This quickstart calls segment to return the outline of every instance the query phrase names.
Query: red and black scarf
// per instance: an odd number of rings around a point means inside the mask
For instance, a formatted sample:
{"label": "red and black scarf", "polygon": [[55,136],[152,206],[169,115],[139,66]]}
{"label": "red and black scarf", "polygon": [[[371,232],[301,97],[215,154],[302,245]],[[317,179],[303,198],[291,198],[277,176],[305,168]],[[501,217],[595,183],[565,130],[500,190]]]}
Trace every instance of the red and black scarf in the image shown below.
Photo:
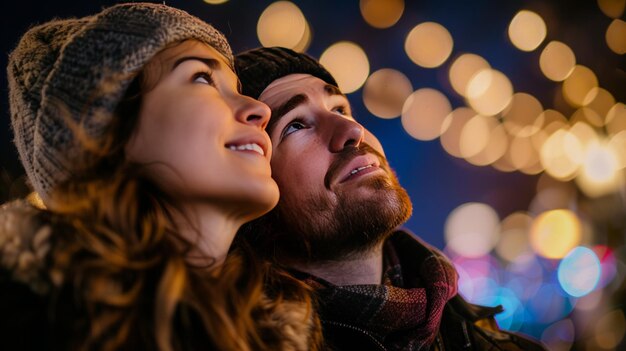
{"label": "red and black scarf", "polygon": [[325,321],[331,321],[351,325],[367,331],[373,335],[390,350],[427,350],[434,341],[438,333],[445,304],[457,293],[457,275],[453,266],[441,253],[418,240],[411,235],[404,232],[396,232],[384,244],[384,272],[382,285],[364,285],[336,286],[322,279],[308,275],[304,280],[316,290],[318,297],[320,318]]}

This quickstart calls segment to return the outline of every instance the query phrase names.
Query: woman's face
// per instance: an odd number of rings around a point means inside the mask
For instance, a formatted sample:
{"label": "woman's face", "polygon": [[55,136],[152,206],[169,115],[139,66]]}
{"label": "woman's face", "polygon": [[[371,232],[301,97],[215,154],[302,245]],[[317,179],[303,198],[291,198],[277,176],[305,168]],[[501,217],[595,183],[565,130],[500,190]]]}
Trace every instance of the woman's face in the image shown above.
{"label": "woman's face", "polygon": [[220,211],[248,220],[258,217],[275,206],[278,200],[278,188],[270,174],[271,144],[265,128],[270,116],[270,110],[266,105],[239,93],[239,81],[223,56],[212,47],[196,41],[187,41],[158,53],[146,68],[146,77],[156,79],[156,85],[142,96],[138,125],[126,148],[128,160],[146,165],[150,177],[168,194],[184,204],[199,204],[213,206]]}

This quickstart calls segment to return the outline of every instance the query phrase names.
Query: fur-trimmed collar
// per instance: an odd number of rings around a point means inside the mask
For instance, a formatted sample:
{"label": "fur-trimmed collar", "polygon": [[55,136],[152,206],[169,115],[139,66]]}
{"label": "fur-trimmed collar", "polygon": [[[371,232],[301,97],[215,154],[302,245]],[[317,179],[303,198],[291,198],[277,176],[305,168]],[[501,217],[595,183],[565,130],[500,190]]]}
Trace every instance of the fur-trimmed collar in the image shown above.
{"label": "fur-trimmed collar", "polygon": [[27,285],[35,292],[39,294],[45,294],[50,290],[52,283],[46,269],[46,260],[51,247],[51,226],[45,219],[45,212],[33,206],[24,200],[17,200],[0,206],[0,268],[10,273],[13,279]]}

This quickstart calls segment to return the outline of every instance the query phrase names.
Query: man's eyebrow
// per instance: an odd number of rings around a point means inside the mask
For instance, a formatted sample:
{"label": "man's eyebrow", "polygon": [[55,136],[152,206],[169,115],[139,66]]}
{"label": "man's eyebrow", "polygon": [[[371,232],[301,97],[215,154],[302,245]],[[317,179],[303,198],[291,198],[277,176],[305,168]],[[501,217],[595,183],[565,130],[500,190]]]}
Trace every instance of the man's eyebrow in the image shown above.
{"label": "man's eyebrow", "polygon": [[267,127],[266,128],[266,132],[270,133],[275,125],[279,122],[282,117],[286,115],[286,114],[300,105],[305,103],[308,101],[308,97],[303,94],[296,94],[289,99],[284,103],[277,108],[272,111],[271,117]]}
{"label": "man's eyebrow", "polygon": [[178,66],[184,62],[191,60],[194,60],[199,61],[203,63],[213,70],[220,68],[220,64],[219,60],[211,58],[200,57],[194,56],[186,56],[181,58],[180,58],[173,64],[172,69],[173,70]]}
{"label": "man's eyebrow", "polygon": [[326,84],[324,87],[324,91],[325,91],[327,95],[331,96],[334,95],[338,95],[342,96],[347,99],[346,95],[343,93],[341,91],[338,87],[335,86],[330,84]]}

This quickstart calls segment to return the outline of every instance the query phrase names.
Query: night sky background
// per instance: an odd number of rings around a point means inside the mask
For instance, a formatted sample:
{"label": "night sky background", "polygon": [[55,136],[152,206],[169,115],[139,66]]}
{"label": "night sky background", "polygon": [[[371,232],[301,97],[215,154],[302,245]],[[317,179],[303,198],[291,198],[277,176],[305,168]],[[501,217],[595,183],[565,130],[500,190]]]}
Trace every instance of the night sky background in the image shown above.
{"label": "night sky background", "polygon": [[[575,51],[577,63],[589,67],[598,77],[599,85],[609,91],[619,103],[626,101],[626,58],[609,50],[605,41],[605,32],[612,20],[600,10],[596,1],[535,1],[439,0],[405,1],[405,10],[399,21],[388,29],[377,29],[367,24],[361,15],[358,0],[293,0],[305,16],[312,31],[312,41],[306,52],[317,58],[332,44],[346,39],[360,45],[368,56],[371,73],[383,68],[392,68],[402,72],[410,79],[414,90],[421,88],[434,88],[446,95],[454,108],[466,105],[463,99],[451,89],[447,74],[452,61],[463,53],[473,53],[481,56],[510,79],[515,92],[526,92],[535,96],[546,109],[559,104],[560,84],[547,80],[540,70],[538,62],[542,46],[553,39],[566,43]],[[501,219],[516,211],[526,211],[535,195],[539,175],[531,176],[518,172],[504,173],[489,166],[479,167],[447,154],[437,139],[428,142],[416,140],[404,131],[399,118],[388,120],[375,117],[365,108],[360,89],[349,95],[355,118],[378,137],[384,148],[390,163],[397,173],[401,184],[407,189],[414,205],[414,212],[406,227],[428,242],[441,249],[445,248],[444,227],[449,214],[460,205],[470,202],[485,203],[494,208]],[[3,1],[0,5],[0,31],[2,35],[0,59],[0,153],[0,203],[28,194],[24,173],[17,156],[10,127],[6,73],[7,57],[23,33],[33,24],[41,23],[56,17],[80,17],[93,14],[105,7],[120,2],[99,0],[79,1],[58,0],[49,2],[21,1]],[[274,1],[231,0],[223,4],[211,5],[199,0],[171,0],[164,3],[184,10],[212,24],[226,35],[235,53],[261,46],[256,31],[259,15]],[[455,41],[451,57],[440,67],[430,69],[419,67],[410,60],[404,50],[404,42],[408,33],[418,24],[427,21],[437,22],[447,28]],[[512,45],[506,33],[510,22],[517,12],[524,9],[534,11],[544,19],[548,28],[547,36],[540,49],[524,53]],[[533,324],[525,331],[539,336],[547,324]],[[624,243],[623,226],[620,239]],[[568,117],[572,110],[562,112]]]}

